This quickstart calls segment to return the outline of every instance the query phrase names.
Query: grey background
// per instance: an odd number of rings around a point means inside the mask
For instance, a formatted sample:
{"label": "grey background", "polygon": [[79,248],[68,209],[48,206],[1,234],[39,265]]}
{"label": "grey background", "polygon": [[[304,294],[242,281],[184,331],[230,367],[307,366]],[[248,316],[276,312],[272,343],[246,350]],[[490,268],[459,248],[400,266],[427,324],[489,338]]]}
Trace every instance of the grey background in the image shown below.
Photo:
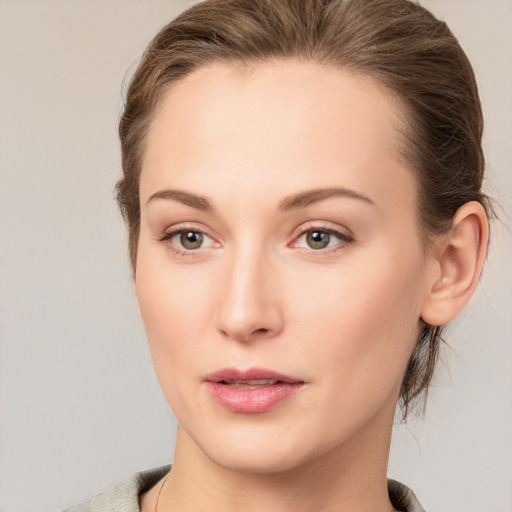
{"label": "grey background", "polygon": [[[0,10],[0,512],[54,511],[84,500],[130,473],[171,461],[176,424],[156,382],[135,301],[125,246],[125,231],[113,200],[113,186],[120,173],[116,124],[121,108],[121,82],[155,32],[191,1],[2,0]],[[502,206],[502,224],[495,223],[490,256],[480,288],[466,312],[457,320],[434,385],[426,418],[395,429],[389,473],[412,486],[428,510],[446,512],[511,512],[512,506],[512,237],[509,230],[512,195],[512,2],[508,0],[426,0],[422,3],[448,22],[470,56],[478,76],[487,121],[486,144],[489,176],[485,188]]]}

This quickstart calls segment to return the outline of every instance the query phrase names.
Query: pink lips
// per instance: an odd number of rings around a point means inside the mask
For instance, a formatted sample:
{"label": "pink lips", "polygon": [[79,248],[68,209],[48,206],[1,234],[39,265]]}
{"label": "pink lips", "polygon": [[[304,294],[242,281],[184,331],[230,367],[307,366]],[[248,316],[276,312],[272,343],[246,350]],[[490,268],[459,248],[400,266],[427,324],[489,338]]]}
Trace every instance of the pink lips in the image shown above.
{"label": "pink lips", "polygon": [[294,395],[304,384],[302,380],[265,369],[254,368],[244,371],[228,368],[213,373],[206,376],[205,381],[209,392],[218,403],[229,410],[241,413],[261,413],[269,410],[278,404]]}

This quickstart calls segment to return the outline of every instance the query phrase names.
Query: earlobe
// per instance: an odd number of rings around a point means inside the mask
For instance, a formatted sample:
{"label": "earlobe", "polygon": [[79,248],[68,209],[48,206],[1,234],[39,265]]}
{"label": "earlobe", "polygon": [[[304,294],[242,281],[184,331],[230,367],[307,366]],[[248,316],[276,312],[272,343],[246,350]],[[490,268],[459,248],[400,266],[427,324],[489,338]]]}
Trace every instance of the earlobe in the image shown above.
{"label": "earlobe", "polygon": [[437,248],[435,260],[432,264],[436,267],[431,279],[427,284],[427,295],[423,304],[421,315],[422,320],[430,325],[443,325],[448,323],[458,315],[469,301],[476,289],[486,254],[488,241],[488,221],[484,208],[480,203],[473,201],[465,204],[456,212],[450,230],[436,242]]}

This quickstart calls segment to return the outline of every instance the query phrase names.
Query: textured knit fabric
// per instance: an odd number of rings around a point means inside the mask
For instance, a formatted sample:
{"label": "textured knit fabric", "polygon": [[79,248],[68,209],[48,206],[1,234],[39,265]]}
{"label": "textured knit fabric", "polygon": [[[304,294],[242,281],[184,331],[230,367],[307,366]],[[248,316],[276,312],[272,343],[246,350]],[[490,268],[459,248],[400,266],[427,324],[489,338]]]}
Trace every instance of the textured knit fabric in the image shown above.
{"label": "textured knit fabric", "polygon": [[137,473],[118,482],[112,489],[97,495],[86,503],[69,508],[64,512],[140,512],[139,496],[154,486],[172,467],[168,465]]}
{"label": "textured knit fabric", "polygon": [[[140,512],[139,498],[141,494],[148,490],[152,487],[169,472],[171,466],[169,465],[137,473],[120,481],[111,489],[96,496],[86,503],[69,508],[64,512]],[[417,499],[413,491],[403,484],[394,480],[388,479],[388,488],[391,501],[394,507],[398,510],[405,512],[426,512]]]}

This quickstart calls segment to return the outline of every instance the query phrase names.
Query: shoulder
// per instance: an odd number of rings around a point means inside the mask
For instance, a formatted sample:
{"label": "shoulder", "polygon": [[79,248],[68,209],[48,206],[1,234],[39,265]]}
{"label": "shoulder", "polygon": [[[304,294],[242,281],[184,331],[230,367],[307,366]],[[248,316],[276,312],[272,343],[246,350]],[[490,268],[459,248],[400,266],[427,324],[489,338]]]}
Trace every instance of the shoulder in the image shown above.
{"label": "shoulder", "polygon": [[82,504],[74,506],[65,510],[64,512],[140,512],[139,499],[140,495],[150,488],[170,470],[170,465],[164,466],[136,473],[118,482],[113,488],[95,496],[90,500]]}
{"label": "shoulder", "polygon": [[[171,466],[167,465],[136,473],[120,481],[111,489],[97,495],[87,502],[68,508],[63,512],[140,512],[139,499],[140,495],[150,488],[170,471]],[[388,489],[391,501],[394,507],[405,512],[426,512],[410,488],[396,480],[388,479]]]}
{"label": "shoulder", "polygon": [[400,482],[392,479],[388,479],[388,492],[393,506],[398,510],[405,512],[427,512],[421,505],[413,491],[408,487]]}

